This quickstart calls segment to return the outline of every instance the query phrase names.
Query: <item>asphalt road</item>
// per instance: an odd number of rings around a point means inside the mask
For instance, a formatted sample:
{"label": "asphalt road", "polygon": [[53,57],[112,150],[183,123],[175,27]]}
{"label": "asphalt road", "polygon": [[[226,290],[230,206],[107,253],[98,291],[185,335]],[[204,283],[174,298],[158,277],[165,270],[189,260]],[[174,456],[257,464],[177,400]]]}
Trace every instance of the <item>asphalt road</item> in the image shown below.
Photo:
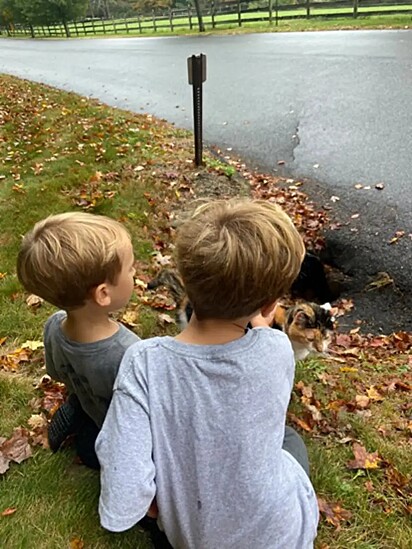
{"label": "asphalt road", "polygon": [[[411,151],[412,144],[412,31],[375,31],[263,34],[196,37],[76,40],[0,40],[0,71],[96,97],[109,104],[140,112],[149,112],[185,127],[191,128],[191,89],[187,82],[186,57],[202,52],[208,55],[208,77],[205,86],[204,132],[206,140],[223,148],[231,148],[254,166],[306,180],[303,189],[321,204],[332,207],[332,213],[344,226],[328,236],[334,257],[338,264],[364,284],[379,271],[386,271],[393,275],[405,302],[411,297],[412,233]],[[406,234],[395,244],[388,244],[397,230]],[[384,183],[384,190],[375,189],[376,183]],[[357,183],[370,188],[355,189]]]}

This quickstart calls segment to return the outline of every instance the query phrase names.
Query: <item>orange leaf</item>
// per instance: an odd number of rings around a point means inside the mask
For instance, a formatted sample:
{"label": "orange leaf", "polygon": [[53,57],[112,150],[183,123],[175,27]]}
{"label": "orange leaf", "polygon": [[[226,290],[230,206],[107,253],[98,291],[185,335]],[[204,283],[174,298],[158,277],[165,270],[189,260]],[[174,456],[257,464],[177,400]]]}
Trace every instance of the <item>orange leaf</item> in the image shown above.
{"label": "orange leaf", "polygon": [[15,508],[6,508],[1,514],[1,516],[9,516],[15,513],[18,510]]}
{"label": "orange leaf", "polygon": [[84,547],[84,541],[77,537],[70,540],[69,548],[72,549],[83,549]]}

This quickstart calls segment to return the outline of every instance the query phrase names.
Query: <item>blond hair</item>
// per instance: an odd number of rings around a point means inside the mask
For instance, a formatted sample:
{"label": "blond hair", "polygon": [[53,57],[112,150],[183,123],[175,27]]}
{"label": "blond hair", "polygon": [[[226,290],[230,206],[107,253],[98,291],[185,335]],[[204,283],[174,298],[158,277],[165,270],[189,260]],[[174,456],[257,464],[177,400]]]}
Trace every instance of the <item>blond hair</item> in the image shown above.
{"label": "blond hair", "polygon": [[121,224],[108,217],[80,212],[70,212],[51,216],[37,223],[23,238],[17,261],[17,273],[20,281],[26,290],[41,297],[57,307],[68,310],[82,307],[93,288],[104,282],[114,283],[122,268],[122,251],[126,242],[130,242],[130,235]]}
{"label": "blond hair", "polygon": [[248,316],[287,293],[299,272],[305,250],[302,239],[288,215],[278,206],[267,201],[241,200],[217,201],[198,207],[192,218],[182,225],[178,232],[176,246],[178,269],[181,275],[190,301],[198,319],[234,319]]}

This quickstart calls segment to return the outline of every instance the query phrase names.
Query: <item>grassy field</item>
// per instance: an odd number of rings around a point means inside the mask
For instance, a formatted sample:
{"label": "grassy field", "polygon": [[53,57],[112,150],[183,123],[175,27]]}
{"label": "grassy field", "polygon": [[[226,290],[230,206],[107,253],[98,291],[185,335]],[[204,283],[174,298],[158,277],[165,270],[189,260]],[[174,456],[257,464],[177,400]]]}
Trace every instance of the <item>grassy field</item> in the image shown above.
{"label": "grassy field", "polygon": [[[144,291],[139,281],[147,281],[161,261],[170,254],[173,231],[170,226],[187,201],[216,188],[237,193],[235,169],[207,156],[206,169],[195,169],[192,162],[193,153],[189,134],[146,115],[137,115],[116,110],[78,96],[2,75],[0,81],[0,297],[0,437],[9,437],[17,426],[27,427],[31,416],[38,413],[37,398],[43,395],[37,385],[44,373],[42,350],[30,351],[25,342],[41,340],[43,322],[53,309],[49,306],[31,307],[15,276],[15,263],[20,237],[35,221],[51,213],[79,208],[109,215],[125,223],[132,233],[138,263],[136,294],[127,310],[118,315],[142,337],[176,331],[175,324],[166,324],[152,304],[168,307],[169,302]],[[336,337],[331,358],[299,363],[289,418],[305,437],[310,453],[313,481],[323,509],[316,549],[410,549],[412,537],[411,514],[412,510],[411,393],[412,386],[411,333],[365,338],[356,331]],[[46,448],[34,447],[33,456],[20,464],[13,463],[0,480],[0,547],[7,549],[121,549],[150,548],[146,535],[137,528],[123,534],[111,534],[100,529],[96,507],[99,488],[98,475],[75,463],[71,449],[52,455]],[[281,196],[275,178],[249,173],[252,194],[257,197]],[[294,189],[288,190],[290,202],[304,200]],[[358,445],[366,452],[357,456]],[[16,511],[2,515],[8,509]]]}

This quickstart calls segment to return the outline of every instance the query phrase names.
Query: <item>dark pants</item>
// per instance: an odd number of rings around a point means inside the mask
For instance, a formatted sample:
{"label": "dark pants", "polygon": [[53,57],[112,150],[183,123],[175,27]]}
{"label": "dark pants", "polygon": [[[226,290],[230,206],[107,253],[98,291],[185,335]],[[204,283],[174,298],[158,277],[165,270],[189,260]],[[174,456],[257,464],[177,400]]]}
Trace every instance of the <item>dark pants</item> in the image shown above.
{"label": "dark pants", "polygon": [[307,450],[302,438],[300,436],[292,427],[286,426],[284,439],[282,447],[295,458],[309,476],[309,463]]}

